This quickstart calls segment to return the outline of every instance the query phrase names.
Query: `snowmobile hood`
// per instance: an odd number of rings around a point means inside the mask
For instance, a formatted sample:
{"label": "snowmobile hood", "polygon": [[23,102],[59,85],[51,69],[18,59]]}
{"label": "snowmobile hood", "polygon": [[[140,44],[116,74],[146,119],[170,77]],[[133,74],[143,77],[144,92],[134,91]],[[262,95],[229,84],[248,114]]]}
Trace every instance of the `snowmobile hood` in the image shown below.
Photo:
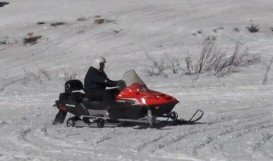
{"label": "snowmobile hood", "polygon": [[160,106],[168,104],[177,104],[179,101],[175,98],[169,95],[155,91],[148,89],[146,85],[141,83],[133,83],[133,84],[123,89],[118,95],[116,99],[119,100],[135,100],[137,104],[144,104],[147,106]]}

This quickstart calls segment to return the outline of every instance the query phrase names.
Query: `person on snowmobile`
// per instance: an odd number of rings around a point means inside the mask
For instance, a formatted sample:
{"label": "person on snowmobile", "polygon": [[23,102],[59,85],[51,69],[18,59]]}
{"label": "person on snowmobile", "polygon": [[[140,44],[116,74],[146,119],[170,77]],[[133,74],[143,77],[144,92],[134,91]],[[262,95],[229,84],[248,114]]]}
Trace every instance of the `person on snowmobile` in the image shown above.
{"label": "person on snowmobile", "polygon": [[106,61],[104,57],[99,57],[95,59],[94,64],[95,65],[91,66],[86,74],[84,81],[84,90],[86,94],[86,97],[91,101],[103,101],[104,98],[107,92],[106,89],[106,87],[117,87],[119,82],[120,81],[114,81],[109,79],[104,71]]}

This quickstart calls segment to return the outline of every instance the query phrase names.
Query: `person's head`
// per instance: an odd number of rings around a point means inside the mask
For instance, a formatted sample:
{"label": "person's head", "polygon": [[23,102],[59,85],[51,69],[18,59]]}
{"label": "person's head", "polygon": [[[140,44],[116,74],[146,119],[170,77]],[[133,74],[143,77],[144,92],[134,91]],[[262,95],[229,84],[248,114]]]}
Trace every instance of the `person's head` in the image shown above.
{"label": "person's head", "polygon": [[100,56],[101,57],[96,58],[94,63],[94,67],[99,70],[103,70],[102,71],[104,70],[106,61],[105,58]]}

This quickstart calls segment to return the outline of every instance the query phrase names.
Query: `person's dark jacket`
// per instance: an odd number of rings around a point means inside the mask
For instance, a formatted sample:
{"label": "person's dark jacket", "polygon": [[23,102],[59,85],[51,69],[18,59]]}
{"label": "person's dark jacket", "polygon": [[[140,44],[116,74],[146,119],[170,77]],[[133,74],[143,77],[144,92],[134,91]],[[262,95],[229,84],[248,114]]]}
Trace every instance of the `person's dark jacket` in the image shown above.
{"label": "person's dark jacket", "polygon": [[118,85],[118,81],[113,81],[108,78],[104,71],[101,71],[91,66],[88,71],[85,77],[84,82],[84,91],[87,93],[102,91],[103,91],[107,88],[105,87],[114,87]]}

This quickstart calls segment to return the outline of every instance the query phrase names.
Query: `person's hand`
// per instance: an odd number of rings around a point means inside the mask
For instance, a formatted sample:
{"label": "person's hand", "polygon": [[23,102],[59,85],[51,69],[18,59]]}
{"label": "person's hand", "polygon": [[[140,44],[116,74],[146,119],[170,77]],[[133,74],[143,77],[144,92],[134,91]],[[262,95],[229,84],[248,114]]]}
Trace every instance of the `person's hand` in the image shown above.
{"label": "person's hand", "polygon": [[122,89],[126,87],[126,85],[125,81],[121,80],[119,80],[117,84],[117,88],[121,90]]}

